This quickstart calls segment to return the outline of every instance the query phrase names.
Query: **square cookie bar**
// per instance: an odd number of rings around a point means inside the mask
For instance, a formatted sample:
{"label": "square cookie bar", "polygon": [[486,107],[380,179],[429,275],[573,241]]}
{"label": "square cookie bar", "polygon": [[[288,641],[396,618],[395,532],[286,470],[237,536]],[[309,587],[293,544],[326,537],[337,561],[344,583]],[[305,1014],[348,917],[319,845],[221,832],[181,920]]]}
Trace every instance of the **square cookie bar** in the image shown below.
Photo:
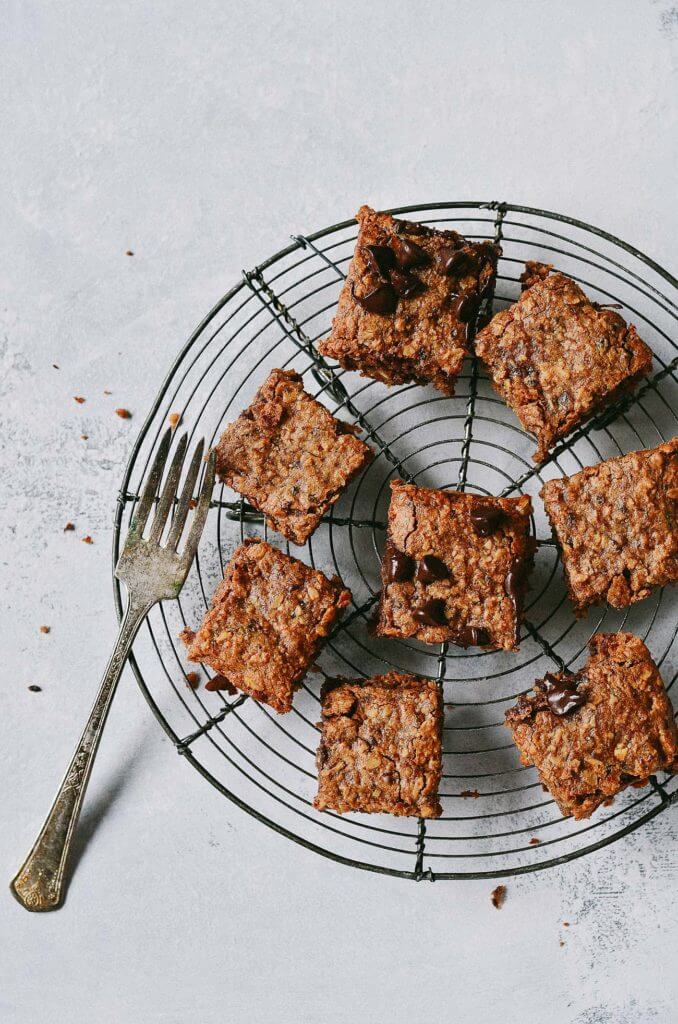
{"label": "square cookie bar", "polygon": [[455,231],[441,231],[379,213],[364,205],[358,212],[359,232],[356,247],[339,301],[330,336],[318,346],[321,353],[337,360],[342,366],[391,385],[409,382],[432,383],[447,394],[454,394],[455,381],[469,348],[469,323],[473,321],[482,298],[492,286],[501,249],[490,242],[470,243]]}
{"label": "square cookie bar", "polygon": [[479,646],[509,650],[517,649],[523,601],[536,547],[530,533],[531,499],[527,496],[516,498],[487,498],[471,494],[430,489],[393,481],[388,517],[387,538],[382,567],[382,588],[375,632],[382,637],[415,638],[431,645],[449,641],[464,647]]}
{"label": "square cookie bar", "polygon": [[324,515],[351,481],[373,458],[372,450],[355,435],[355,428],[333,417],[323,406],[304,391],[301,377],[297,372],[275,369],[255,395],[253,402],[224,432],[216,448],[216,469],[221,480],[241,494],[265,515],[270,526],[295,544],[304,544]]}
{"label": "square cookie bar", "polygon": [[635,327],[627,325],[618,313],[590,301],[576,283],[561,273],[548,273],[551,267],[530,262],[523,277],[526,288],[516,303],[497,314],[476,337],[476,351],[485,364],[495,389],[515,412],[524,428],[535,435],[538,446],[534,459],[541,462],[555,443],[636,385],[652,368],[652,352],[638,336]]}
{"label": "square cookie bar", "polygon": [[435,682],[389,671],[386,675],[363,680],[338,680],[325,683],[321,691],[321,739],[317,754],[318,790],[314,805],[317,809],[343,812],[356,811],[431,818],[441,815],[438,791],[441,774],[441,742],[443,715],[442,697]]}
{"label": "square cookie bar", "polygon": [[535,683],[534,695],[521,697],[516,705],[506,713],[506,724],[510,729],[524,765],[534,766],[564,815],[579,819],[588,818],[596,808],[630,785],[644,784],[658,769],[672,770],[678,754],[678,737],[672,708],[659,673],[644,643],[631,633],[595,634],[589,644],[589,659],[583,671],[575,675],[564,673],[550,674]]}
{"label": "square cookie bar", "polygon": [[585,469],[573,476],[549,481],[542,488],[541,495],[560,550],[569,594],[577,615],[582,615],[589,606],[606,602],[613,607],[622,608],[649,595],[653,587],[678,582],[678,438],[654,449],[638,451]]}
{"label": "square cookie bar", "polygon": [[336,576],[331,579],[262,541],[248,540],[236,549],[226,568],[224,579],[215,593],[211,607],[197,633],[185,629],[182,638],[188,649],[188,660],[207,664],[243,692],[281,712],[290,711],[295,689],[314,660],[332,627],[350,602],[351,595]]}

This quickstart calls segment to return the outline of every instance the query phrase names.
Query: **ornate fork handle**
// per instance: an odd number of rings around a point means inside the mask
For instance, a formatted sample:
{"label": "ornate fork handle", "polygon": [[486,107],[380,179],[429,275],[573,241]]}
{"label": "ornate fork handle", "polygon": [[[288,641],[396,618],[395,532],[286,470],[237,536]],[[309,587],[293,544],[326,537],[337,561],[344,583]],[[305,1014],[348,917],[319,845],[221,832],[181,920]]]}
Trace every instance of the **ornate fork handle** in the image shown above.
{"label": "ornate fork handle", "polygon": [[123,618],[116,643],[103,677],[101,686],[69,767],[49,813],[30,853],[11,884],[11,891],[26,909],[33,911],[48,911],[58,907],[63,899],[65,869],[91,770],[114,693],[133,641],[152,604],[141,603],[132,597]]}

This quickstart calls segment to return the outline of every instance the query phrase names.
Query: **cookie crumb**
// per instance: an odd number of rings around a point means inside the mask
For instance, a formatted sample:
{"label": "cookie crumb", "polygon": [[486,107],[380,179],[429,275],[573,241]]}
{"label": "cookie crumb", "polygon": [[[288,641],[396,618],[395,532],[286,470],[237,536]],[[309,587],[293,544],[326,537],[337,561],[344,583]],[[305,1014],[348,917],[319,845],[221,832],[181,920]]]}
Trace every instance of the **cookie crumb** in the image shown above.
{"label": "cookie crumb", "polygon": [[133,416],[130,411],[124,408],[118,408],[114,411],[120,418],[125,419],[129,419]]}
{"label": "cookie crumb", "polygon": [[194,690],[198,688],[200,679],[199,673],[195,671],[189,671],[186,675],[186,681],[189,687]]}
{"label": "cookie crumb", "polygon": [[565,945],[564,939],[563,941],[562,938],[559,942],[560,947],[564,947]]}
{"label": "cookie crumb", "polygon": [[93,544],[93,539],[90,535],[86,535],[86,536],[82,538],[82,542],[88,544]]}
{"label": "cookie crumb", "polygon": [[54,363],[53,365],[52,363],[53,368],[58,370],[60,369],[59,365]]}
{"label": "cookie crumb", "polygon": [[70,522],[67,522],[64,528],[64,532],[74,531],[75,527],[74,523]]}
{"label": "cookie crumb", "polygon": [[196,508],[197,507],[197,503],[196,499],[192,498],[191,498],[189,502],[189,508],[192,510]]}
{"label": "cookie crumb", "polygon": [[460,792],[460,796],[463,798],[472,798],[476,799],[480,797],[480,794],[478,790],[465,790]]}
{"label": "cookie crumb", "polygon": [[542,842],[541,841],[540,839],[536,837],[532,837],[529,841],[529,845],[538,845]]}
{"label": "cookie crumb", "polygon": [[32,684],[28,686],[28,690],[32,692],[41,692],[43,688],[36,684]]}
{"label": "cookie crumb", "polygon": [[497,909],[501,909],[506,899],[506,885],[499,885],[491,892],[491,901],[493,906]]}
{"label": "cookie crumb", "polygon": [[567,928],[568,927],[570,926],[570,922],[568,921],[563,921],[563,926]]}
{"label": "cookie crumb", "polygon": [[210,692],[221,691],[225,691],[233,695],[237,694],[237,690],[229,680],[221,674],[217,674],[206,682],[205,689]]}
{"label": "cookie crumb", "polygon": [[49,634],[50,632],[51,627],[47,625],[41,625],[40,628],[40,632],[44,634]]}
{"label": "cookie crumb", "polygon": [[104,389],[103,394],[108,396],[112,395],[112,391],[110,390]]}
{"label": "cookie crumb", "polygon": [[176,413],[171,413],[168,417],[168,421],[171,428],[174,429],[177,427],[181,419],[180,414]]}
{"label": "cookie crumb", "polygon": [[82,434],[81,437],[81,439],[85,441],[88,440],[88,435],[84,434]]}
{"label": "cookie crumb", "polygon": [[130,257],[134,256],[134,251],[131,250],[127,250],[125,253],[126,256]]}
{"label": "cookie crumb", "polygon": [[74,396],[74,399],[77,403],[82,404],[86,401],[85,397],[81,396]]}

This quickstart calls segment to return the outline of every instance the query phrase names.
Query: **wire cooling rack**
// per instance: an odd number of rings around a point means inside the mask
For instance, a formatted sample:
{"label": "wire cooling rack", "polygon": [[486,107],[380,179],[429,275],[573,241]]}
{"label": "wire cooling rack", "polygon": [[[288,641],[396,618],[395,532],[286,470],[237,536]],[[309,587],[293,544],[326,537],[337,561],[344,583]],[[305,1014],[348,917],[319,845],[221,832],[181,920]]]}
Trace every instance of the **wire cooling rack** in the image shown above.
{"label": "wire cooling rack", "polygon": [[[475,357],[466,361],[454,398],[415,384],[392,389],[332,366],[317,354],[315,343],[327,335],[358,230],[353,219],[301,237],[242,277],[200,324],[172,366],[136,442],[123,479],[115,517],[113,564],[135,507],[138,490],[171,414],[178,414],[191,439],[204,435],[210,444],[250,400],[273,367],[292,367],[303,375],[305,387],[338,416],[359,423],[377,456],[329,513],[304,548],[287,545],[275,534],[271,540],[311,565],[340,576],[353,592],[353,604],[318,660],[325,673],[361,677],[399,668],[438,680],[445,698],[442,817],[432,820],[320,813],[313,809],[320,675],[308,674],[289,714],[281,716],[243,695],[231,699],[205,690],[206,668],[199,689],[189,688],[179,631],[200,621],[231,553],[243,537],[267,535],[262,517],[226,487],[216,492],[196,563],[179,600],[155,607],[135,644],[131,663],[145,698],[179,754],[226,797],[284,836],[345,865],[417,880],[499,877],[560,864],[622,838],[669,806],[678,795],[678,783],[670,776],[655,777],[645,789],[630,789],[583,823],[562,817],[532,768],[522,767],[503,722],[504,711],[547,670],[579,667],[585,661],[587,640],[597,631],[629,630],[645,638],[670,690],[678,673],[676,595],[664,590],[627,610],[595,609],[582,621],[573,618],[539,495],[543,482],[634,449],[654,446],[676,435],[678,281],[649,258],[608,233],[566,216],[502,202],[455,202],[403,207],[392,211],[435,226],[452,227],[474,240],[493,239],[503,246],[495,291],[482,314],[503,308],[519,295],[519,276],[526,259],[542,259],[571,276],[599,303],[616,303],[656,353],[653,374],[634,394],[566,439],[537,467],[531,459],[534,443],[491,389]],[[387,641],[371,637],[367,627],[377,596],[390,479],[398,476],[424,485],[487,494],[531,494],[535,509],[532,526],[539,545],[518,653],[426,647],[414,641]],[[120,584],[114,579],[118,615],[123,610]]]}

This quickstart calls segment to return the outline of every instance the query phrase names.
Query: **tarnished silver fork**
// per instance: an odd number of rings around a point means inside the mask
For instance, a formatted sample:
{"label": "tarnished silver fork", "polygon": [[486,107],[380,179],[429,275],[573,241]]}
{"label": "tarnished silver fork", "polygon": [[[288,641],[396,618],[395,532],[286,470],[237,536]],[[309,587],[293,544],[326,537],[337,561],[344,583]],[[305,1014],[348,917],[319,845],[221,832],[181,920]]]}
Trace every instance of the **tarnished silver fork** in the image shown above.
{"label": "tarnished silver fork", "polygon": [[31,851],[11,884],[12,893],[30,911],[49,911],[61,905],[65,890],[65,869],[90,774],[116,687],[136,634],[151,608],[160,601],[176,598],[182,588],[194,558],[209,508],[214,482],[214,452],[210,455],[190,530],[182,554],[177,551],[185,527],[203,455],[204,439],[197,445],[170,525],[166,543],[161,543],[176,498],[187,448],[186,433],[178,442],[147,536],[143,536],[162,478],[172,439],[172,432],[169,428],[163,437],[130,525],[124,547],[115,570],[116,577],[127,585],[128,604],[120,625],[120,631],[89,718],[52,807]]}

